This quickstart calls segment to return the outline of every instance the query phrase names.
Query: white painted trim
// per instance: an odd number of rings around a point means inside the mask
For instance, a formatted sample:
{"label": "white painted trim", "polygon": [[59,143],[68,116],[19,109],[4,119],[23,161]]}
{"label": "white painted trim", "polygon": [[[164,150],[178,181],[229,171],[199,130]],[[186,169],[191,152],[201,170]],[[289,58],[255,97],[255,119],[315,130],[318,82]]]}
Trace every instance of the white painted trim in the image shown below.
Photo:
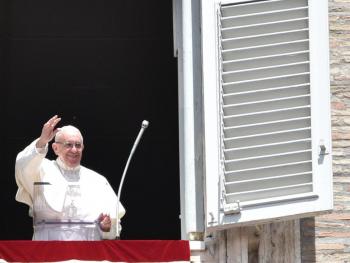
{"label": "white painted trim", "polygon": [[197,131],[202,129],[201,114],[201,97],[197,96],[201,91],[201,80],[200,71],[197,67],[201,66],[200,47],[195,46],[200,43],[199,28],[200,28],[198,15],[199,11],[196,1],[174,0],[175,8],[179,10],[177,20],[180,27],[179,39],[178,54],[179,110],[179,141],[180,163],[180,187],[181,209],[181,233],[182,239],[189,239],[192,232],[204,232],[203,212],[203,198],[202,165],[201,161],[202,153],[202,146],[198,147],[198,141],[202,142],[202,136]]}
{"label": "white painted trim", "polygon": [[206,248],[205,243],[204,241],[190,241],[189,244],[190,244],[190,248],[191,252],[196,251],[205,251]]}
{"label": "white painted trim", "polygon": [[220,134],[218,125],[219,121],[218,88],[219,88],[217,79],[218,75],[217,68],[218,68],[217,53],[217,44],[215,36],[217,34],[216,29],[216,14],[215,1],[202,0],[201,4],[202,18],[202,57],[203,63],[202,67],[203,81],[203,106],[204,116],[205,152],[204,162],[205,164],[205,181],[206,190],[205,194],[206,200],[206,213],[205,217],[207,226],[211,224],[210,222],[217,224],[219,219],[219,205],[218,201],[220,197],[219,195],[218,188],[220,182],[218,175],[220,171],[219,162],[220,151],[218,145],[220,145]]}

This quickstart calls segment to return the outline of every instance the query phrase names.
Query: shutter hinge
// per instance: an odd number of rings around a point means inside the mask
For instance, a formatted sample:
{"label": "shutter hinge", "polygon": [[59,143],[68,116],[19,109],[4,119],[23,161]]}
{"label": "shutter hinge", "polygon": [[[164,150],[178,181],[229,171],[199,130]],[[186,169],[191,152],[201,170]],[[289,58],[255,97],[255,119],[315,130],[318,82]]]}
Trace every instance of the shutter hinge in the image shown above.
{"label": "shutter hinge", "polygon": [[224,204],[223,209],[223,211],[225,215],[228,214],[235,214],[240,213],[242,209],[241,208],[240,203],[239,201],[235,201],[235,202],[227,204]]}
{"label": "shutter hinge", "polygon": [[210,219],[211,220],[207,223],[212,226],[216,224],[217,224],[217,220],[216,222],[213,212],[209,212]]}

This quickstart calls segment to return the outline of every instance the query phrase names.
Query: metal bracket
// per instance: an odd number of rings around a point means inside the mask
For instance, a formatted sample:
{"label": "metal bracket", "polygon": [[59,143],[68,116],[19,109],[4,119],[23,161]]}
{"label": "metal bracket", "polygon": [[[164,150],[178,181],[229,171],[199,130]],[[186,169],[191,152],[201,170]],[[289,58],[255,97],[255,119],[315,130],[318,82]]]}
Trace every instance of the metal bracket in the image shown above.
{"label": "metal bracket", "polygon": [[242,208],[241,208],[239,200],[236,200],[238,201],[232,203],[226,204],[224,204],[223,209],[223,211],[225,215],[228,214],[236,214],[241,213]]}
{"label": "metal bracket", "polygon": [[205,245],[208,250],[210,255],[213,257],[215,256],[215,247],[217,243],[217,239],[211,235],[208,236],[204,239]]}
{"label": "metal bracket", "polygon": [[329,152],[325,145],[324,141],[322,138],[319,143],[319,155],[321,156],[330,154],[329,153]]}
{"label": "metal bracket", "polygon": [[209,212],[210,220],[208,223],[208,224],[213,226],[213,225],[217,223],[217,221],[215,219],[213,212]]}

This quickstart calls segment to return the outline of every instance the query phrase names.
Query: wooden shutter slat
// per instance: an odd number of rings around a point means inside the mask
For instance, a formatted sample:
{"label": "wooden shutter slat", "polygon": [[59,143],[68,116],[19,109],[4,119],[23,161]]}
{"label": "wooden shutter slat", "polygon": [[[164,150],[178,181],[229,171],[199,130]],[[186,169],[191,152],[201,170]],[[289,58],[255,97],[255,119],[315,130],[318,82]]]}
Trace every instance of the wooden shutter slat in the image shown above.
{"label": "wooden shutter slat", "polygon": [[304,127],[297,129],[293,130],[279,131],[274,132],[250,135],[224,139],[224,149],[247,147],[258,145],[276,143],[295,141],[310,138],[311,136],[311,127]]}
{"label": "wooden shutter slat", "polygon": [[257,46],[270,45],[268,44],[291,42],[299,40],[309,40],[308,29],[306,28],[303,29],[283,31],[279,32],[275,32],[263,34],[259,33],[253,36],[247,36],[231,38],[227,38],[222,40],[222,45],[225,50],[230,50],[248,47]]}
{"label": "wooden shutter slat", "polygon": [[306,7],[299,7],[301,8],[288,9],[278,10],[267,12],[254,13],[246,15],[235,16],[231,16],[223,18],[221,22],[222,28],[226,28],[235,27],[242,25],[256,24],[259,23],[261,24],[275,21],[279,21],[283,18],[282,22],[288,20],[290,21],[297,18],[304,18],[308,16]]}
{"label": "wooden shutter slat", "polygon": [[227,198],[228,202],[235,202],[238,200],[241,202],[254,200],[256,199],[260,200],[258,199],[277,197],[281,195],[281,192],[284,192],[284,195],[290,195],[303,193],[312,192],[312,183],[308,183],[304,184],[300,184],[287,186],[283,187],[279,187],[254,191],[246,192],[240,192],[236,194],[227,194]]}
{"label": "wooden shutter slat", "polygon": [[265,188],[280,187],[296,184],[303,184],[312,182],[312,173],[300,173],[296,174],[270,177],[262,178],[249,180],[245,180],[225,183],[226,193],[233,193],[244,192],[249,191],[260,190]]}
{"label": "wooden shutter slat", "polygon": [[265,12],[271,12],[275,10],[279,10],[295,8],[300,7],[307,6],[307,0],[284,1],[283,0],[279,1],[266,1],[245,3],[241,3],[238,5],[232,4],[226,5],[222,5],[221,10],[222,17],[225,17],[242,15],[254,13]]}
{"label": "wooden shutter slat", "polygon": [[309,76],[309,72],[304,72],[297,74],[287,74],[283,76],[274,77],[265,79],[251,80],[246,80],[238,82],[232,83],[222,83],[222,88],[224,93],[243,92],[247,92],[260,90],[267,89],[276,88],[289,87],[295,85],[306,84],[310,82]]}
{"label": "wooden shutter slat", "polygon": [[224,127],[223,130],[224,134],[227,139],[235,137],[238,138],[244,136],[248,136],[262,134],[270,134],[274,132],[285,132],[291,130],[305,129],[306,128],[311,127],[311,121],[310,117],[305,117],[299,118],[292,119],[266,123],[262,124],[254,124],[242,126],[236,126]]}
{"label": "wooden shutter slat", "polygon": [[236,160],[253,157],[265,155],[272,155],[276,154],[289,153],[294,151],[298,151],[307,150],[311,148],[311,139],[305,139],[301,140],[293,141],[278,143],[270,144],[266,144],[255,146],[249,147],[228,149],[224,151],[225,156],[225,160]]}
{"label": "wooden shutter slat", "polygon": [[312,166],[311,161],[304,161],[300,162],[294,162],[287,164],[282,164],[271,166],[266,166],[263,168],[253,168],[247,169],[228,172],[225,173],[226,182],[231,182],[247,180],[254,180],[267,177],[269,178],[287,175],[290,175],[302,173],[308,173],[312,171]]}

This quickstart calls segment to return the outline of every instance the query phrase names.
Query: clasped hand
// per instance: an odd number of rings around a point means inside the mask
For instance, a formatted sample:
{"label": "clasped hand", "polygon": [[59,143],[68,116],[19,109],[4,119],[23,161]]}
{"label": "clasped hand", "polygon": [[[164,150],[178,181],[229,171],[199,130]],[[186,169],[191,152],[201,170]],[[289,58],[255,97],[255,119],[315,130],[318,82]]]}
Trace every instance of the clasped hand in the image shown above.
{"label": "clasped hand", "polygon": [[111,228],[111,219],[109,215],[101,213],[98,218],[98,222],[101,230],[104,232],[109,232]]}

